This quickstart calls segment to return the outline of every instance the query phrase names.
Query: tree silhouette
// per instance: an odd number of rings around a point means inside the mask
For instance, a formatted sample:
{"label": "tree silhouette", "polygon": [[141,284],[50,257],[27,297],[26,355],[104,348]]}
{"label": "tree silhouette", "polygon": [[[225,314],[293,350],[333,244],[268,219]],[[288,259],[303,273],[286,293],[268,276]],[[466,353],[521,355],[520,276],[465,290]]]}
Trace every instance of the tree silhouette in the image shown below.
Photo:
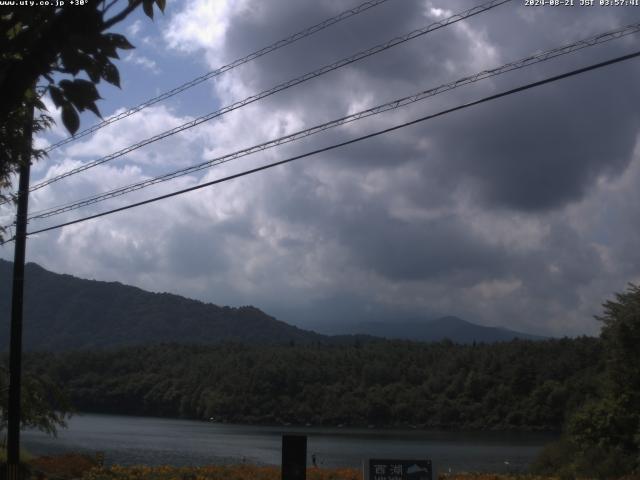
{"label": "tree silhouette", "polygon": [[[78,112],[89,110],[100,116],[96,102],[101,98],[96,87],[102,80],[119,87],[120,79],[118,69],[111,60],[118,58],[118,50],[134,48],[123,35],[108,31],[141,6],[148,17],[153,18],[154,4],[163,12],[166,0],[94,0],[84,1],[84,5],[69,5],[58,7],[3,7],[0,11],[0,104],[0,193],[10,186],[11,177],[17,170],[26,147],[24,129],[30,115],[29,110],[34,106],[41,111],[45,110],[40,98],[45,94],[49,94],[55,105],[61,109],[62,122],[72,135],[78,130],[80,123]],[[49,127],[51,119],[45,115],[36,117],[33,131]],[[36,152],[36,158],[44,152]]]}

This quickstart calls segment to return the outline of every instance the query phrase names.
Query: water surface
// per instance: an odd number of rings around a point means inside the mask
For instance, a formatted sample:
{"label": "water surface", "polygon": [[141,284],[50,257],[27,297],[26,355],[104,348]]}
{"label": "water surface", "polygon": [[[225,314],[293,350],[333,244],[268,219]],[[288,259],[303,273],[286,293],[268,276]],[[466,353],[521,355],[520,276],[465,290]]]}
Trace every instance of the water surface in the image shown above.
{"label": "water surface", "polygon": [[320,466],[335,467],[341,466],[360,467],[365,458],[427,458],[432,460],[436,471],[470,471],[521,472],[530,464],[544,444],[555,439],[552,434],[507,432],[458,432],[311,427],[272,427],[223,424],[186,420],[110,415],[85,414],[72,417],[68,423],[70,428],[60,430],[56,439],[35,431],[25,431],[22,436],[25,447],[34,454],[54,454],[72,451],[86,453],[105,452],[106,463],[162,465],[199,465],[242,462],[279,465],[281,458],[281,434],[304,434],[308,436],[308,455],[315,454]]}

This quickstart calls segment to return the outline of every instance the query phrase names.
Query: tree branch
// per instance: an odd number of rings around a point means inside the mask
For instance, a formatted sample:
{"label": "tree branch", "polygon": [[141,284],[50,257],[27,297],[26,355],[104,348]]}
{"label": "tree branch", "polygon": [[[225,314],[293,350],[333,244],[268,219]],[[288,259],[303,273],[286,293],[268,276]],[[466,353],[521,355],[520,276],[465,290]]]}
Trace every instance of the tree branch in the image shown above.
{"label": "tree branch", "polygon": [[104,14],[120,0],[112,0],[107,6],[106,4],[106,0],[102,0],[105,5],[102,11],[103,15]]}
{"label": "tree branch", "polygon": [[123,20],[141,4],[143,0],[135,0],[119,13],[103,23],[103,31],[109,29],[109,28]]}

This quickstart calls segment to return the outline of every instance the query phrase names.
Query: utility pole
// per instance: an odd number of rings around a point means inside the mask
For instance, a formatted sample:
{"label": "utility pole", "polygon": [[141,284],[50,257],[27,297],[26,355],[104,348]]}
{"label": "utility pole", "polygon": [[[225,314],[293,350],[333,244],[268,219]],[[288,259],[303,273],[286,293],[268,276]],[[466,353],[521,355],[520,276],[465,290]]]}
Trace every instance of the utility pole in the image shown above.
{"label": "utility pole", "polygon": [[11,313],[10,350],[9,361],[9,389],[7,455],[6,476],[7,480],[18,480],[22,478],[20,463],[20,432],[21,410],[22,330],[25,253],[26,249],[26,237],[30,169],[32,148],[32,133],[34,114],[34,107],[33,102],[29,102],[24,129],[24,145],[19,172],[19,184],[17,204],[16,225]]}

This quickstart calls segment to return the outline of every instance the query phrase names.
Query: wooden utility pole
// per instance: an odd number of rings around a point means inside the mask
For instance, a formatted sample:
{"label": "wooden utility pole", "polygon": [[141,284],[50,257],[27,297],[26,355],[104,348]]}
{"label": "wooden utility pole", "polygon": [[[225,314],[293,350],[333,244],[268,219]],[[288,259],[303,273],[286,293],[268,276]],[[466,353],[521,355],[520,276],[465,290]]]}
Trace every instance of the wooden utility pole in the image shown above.
{"label": "wooden utility pole", "polygon": [[30,169],[32,148],[32,133],[34,113],[34,107],[32,102],[28,107],[24,132],[24,148],[22,152],[21,164],[19,168],[19,184],[17,204],[12,298],[9,367],[9,388],[7,454],[6,476],[7,480],[17,480],[21,478],[20,457],[21,388],[22,332],[23,308],[24,274],[26,243],[26,236]]}

